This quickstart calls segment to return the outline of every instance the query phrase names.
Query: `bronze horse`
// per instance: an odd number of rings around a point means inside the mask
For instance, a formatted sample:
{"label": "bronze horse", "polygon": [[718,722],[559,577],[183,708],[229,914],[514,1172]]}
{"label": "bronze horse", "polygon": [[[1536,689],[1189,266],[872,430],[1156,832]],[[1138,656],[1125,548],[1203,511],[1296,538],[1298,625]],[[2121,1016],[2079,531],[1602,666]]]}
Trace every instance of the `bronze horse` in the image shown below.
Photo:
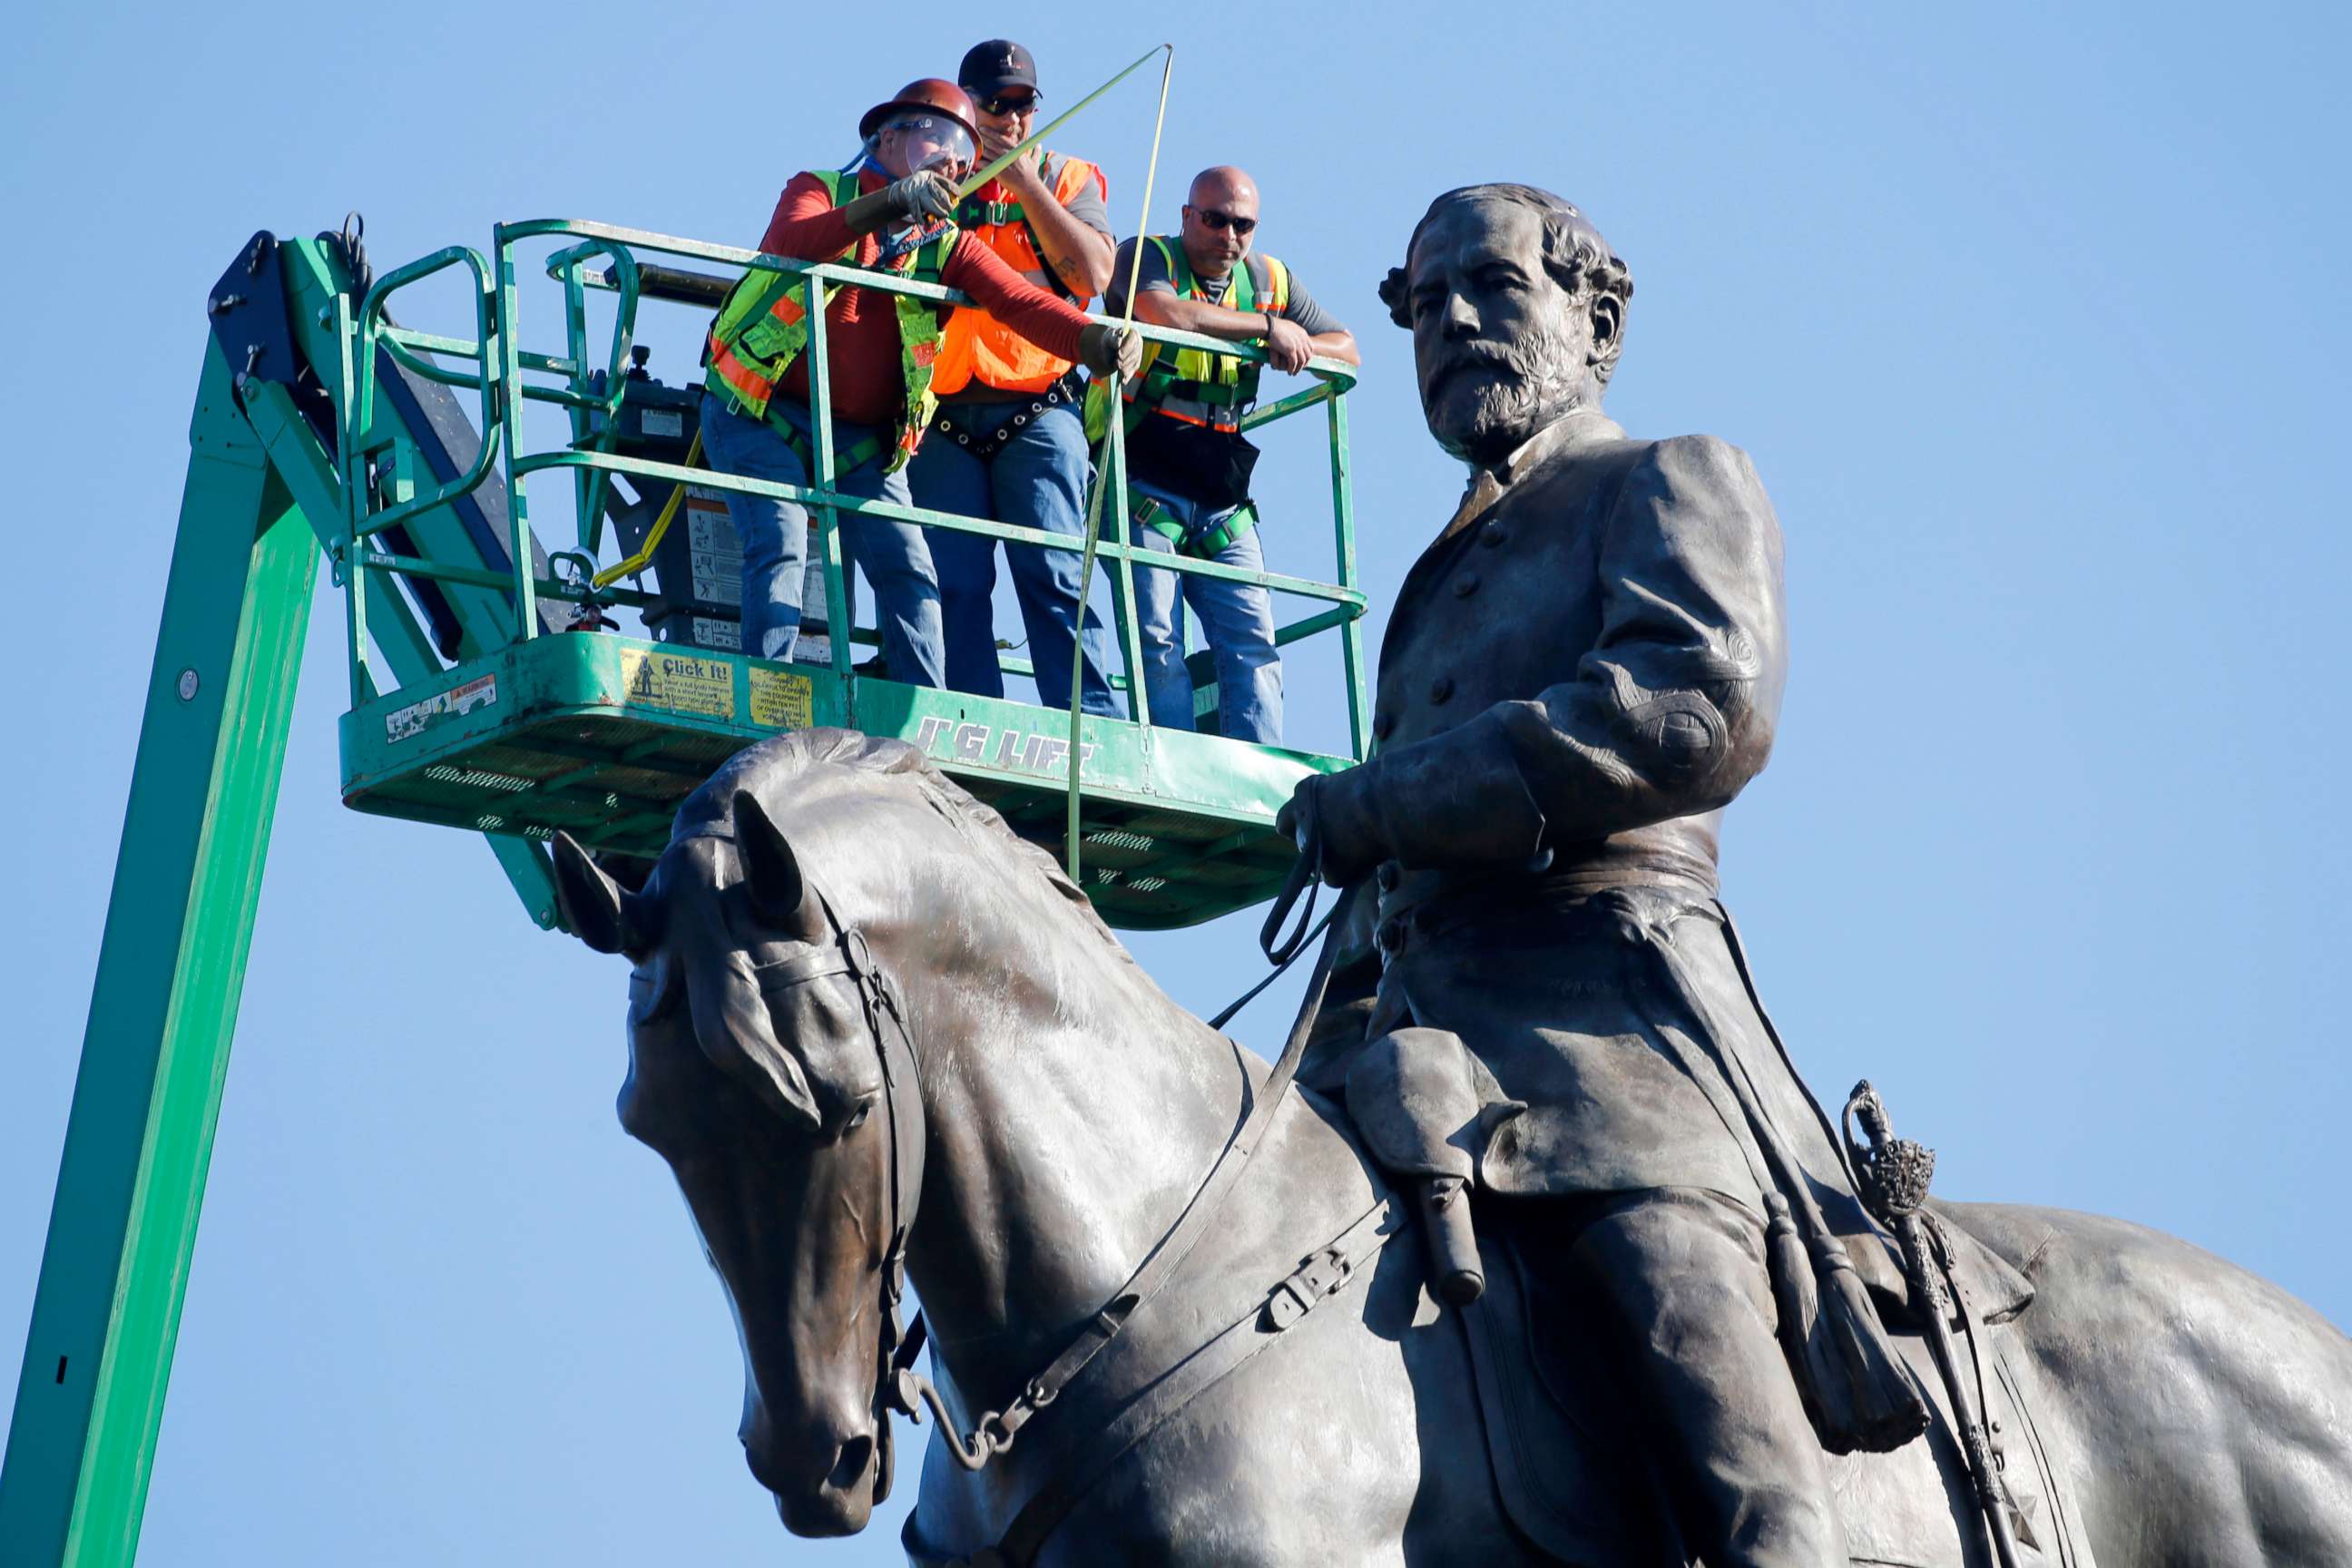
{"label": "bronze horse", "polygon": [[[1171,1228],[1244,1119],[1267,1068],[1161,994],[1053,863],[903,743],[824,729],[777,737],[736,757],[685,805],[671,844],[639,890],[626,890],[562,838],[558,878],[568,924],[593,947],[632,958],[629,1075],[618,1099],[622,1124],[670,1163],[732,1303],[746,1366],[742,1439],[751,1468],[795,1534],[860,1531],[891,1482],[888,1410],[918,1379],[893,1380],[898,1252],[929,1321],[941,1400],[964,1431],[983,1430],[1089,1325]],[[1457,1311],[1435,1303],[1419,1245],[1380,1247],[1267,1351],[1181,1404],[1113,1461],[1102,1436],[1316,1252],[1381,1205],[1382,1187],[1340,1110],[1303,1090],[1282,1098],[1240,1183],[1162,1294],[1083,1375],[975,1471],[957,1460],[966,1440],[934,1433],[907,1543],[919,1563],[1469,1563],[1555,1561],[1506,1516]],[[2031,1277],[2038,1299],[2010,1331],[2041,1388],[2034,1434],[2073,1533],[2038,1560],[2120,1567],[2352,1563],[2352,1342],[2284,1292],[2177,1240],[2111,1219],[2011,1206],[1952,1205],[1944,1212]],[[1958,1566],[1987,1561],[1985,1544],[1942,1477],[1840,1460],[1855,1561]],[[1034,1552],[992,1553],[1028,1498],[1093,1455],[1099,1475],[1070,1499]]]}

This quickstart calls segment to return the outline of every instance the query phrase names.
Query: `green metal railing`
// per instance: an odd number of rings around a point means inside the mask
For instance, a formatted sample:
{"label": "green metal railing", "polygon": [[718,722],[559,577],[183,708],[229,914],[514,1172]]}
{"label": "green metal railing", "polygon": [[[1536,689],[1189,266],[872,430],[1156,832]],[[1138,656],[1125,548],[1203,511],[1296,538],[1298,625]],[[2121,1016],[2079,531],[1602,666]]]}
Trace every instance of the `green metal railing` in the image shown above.
{"label": "green metal railing", "polygon": [[[839,529],[843,514],[866,514],[1060,551],[1083,552],[1085,539],[955,513],[854,497],[839,489],[830,404],[828,326],[819,300],[828,285],[849,284],[956,305],[971,302],[956,289],[836,263],[807,263],[627,227],[549,218],[498,226],[491,262],[467,247],[450,247],[386,274],[370,289],[355,318],[340,321],[349,521],[338,576],[349,597],[353,695],[381,691],[369,672],[363,573],[387,573],[505,590],[512,596],[516,640],[539,635],[538,597],[644,605],[646,595],[539,576],[533,572],[525,481],[536,472],[568,469],[574,476],[578,557],[593,563],[602,549],[605,489],[614,476],[796,501],[816,519],[828,608],[848,604]],[[807,486],[753,479],[613,451],[643,289],[639,252],[796,275],[803,280],[812,331],[808,348],[815,473]],[[1096,552],[1116,573],[1114,613],[1135,725],[1150,726],[1132,574],[1139,567],[1242,582],[1328,606],[1279,626],[1276,641],[1285,647],[1331,629],[1339,632],[1352,753],[1360,760],[1369,742],[1367,679],[1360,622],[1367,603],[1357,583],[1345,395],[1356,380],[1351,366],[1318,358],[1306,367],[1318,384],[1249,412],[1240,423],[1252,431],[1319,405],[1327,409],[1335,546],[1334,582],[1248,570],[1153,549],[1121,538],[1129,511],[1123,423],[1114,417],[1097,483],[1110,485]],[[419,496],[402,452],[360,447],[372,421],[378,345],[412,371],[480,394],[483,448],[470,470],[450,484]],[[511,576],[363,548],[362,542],[480,485],[501,457],[507,489]],[[473,279],[477,336],[468,342],[394,326],[383,308],[395,291],[463,263]],[[545,264],[563,290],[566,353],[551,356],[521,348],[518,247],[530,241],[574,239]],[[565,450],[525,451],[520,436],[520,405],[532,399],[565,409],[572,441]],[[610,353],[591,364],[586,298],[593,289],[617,296]],[[1149,341],[1264,361],[1262,350],[1139,322]],[[829,641],[834,673],[850,675],[853,628],[843,625]]]}

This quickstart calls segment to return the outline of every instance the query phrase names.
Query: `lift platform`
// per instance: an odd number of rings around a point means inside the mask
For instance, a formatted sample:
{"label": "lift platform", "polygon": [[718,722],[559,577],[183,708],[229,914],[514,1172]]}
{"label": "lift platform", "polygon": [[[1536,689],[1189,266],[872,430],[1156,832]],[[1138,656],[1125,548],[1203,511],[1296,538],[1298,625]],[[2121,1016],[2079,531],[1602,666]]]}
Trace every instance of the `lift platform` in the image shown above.
{"label": "lift platform", "polygon": [[[616,858],[656,852],[677,805],[731,753],[773,731],[833,723],[905,739],[1078,870],[1081,886],[1113,926],[1187,925],[1263,900],[1293,862],[1274,819],[1299,778],[1360,759],[1370,740],[1348,468],[1347,366],[1317,360],[1309,388],[1247,414],[1244,429],[1320,407],[1328,429],[1334,552],[1331,581],[1252,573],[1100,540],[1092,548],[1121,591],[1140,567],[1244,579],[1318,606],[1279,630],[1284,645],[1327,632],[1338,638],[1349,755],[1255,747],[1214,734],[1213,673],[1195,655],[1196,729],[1097,717],[894,683],[853,660],[873,633],[852,624],[838,526],[859,511],[1064,551],[1084,547],[1067,536],[848,497],[837,489],[826,395],[824,311],[811,309],[817,473],[805,488],[730,478],[686,464],[692,391],[651,384],[634,353],[640,307],[652,301],[703,311],[746,268],[795,273],[811,296],[843,280],[957,304],[938,286],[597,224],[552,220],[499,226],[489,256],[455,246],[373,278],[355,228],[299,240],[256,234],[212,290],[184,496],[79,1072],[0,1480],[0,1553],[12,1564],[119,1568],[134,1557],[320,559],[344,599],[351,706],[341,723],[343,799],[355,809],[480,832],[538,924],[558,923],[547,841],[559,829]],[[599,585],[600,562],[646,542],[659,518],[733,490],[801,500],[814,514],[816,574],[802,626],[808,663],[742,656],[714,549],[656,552],[630,586]],[[469,335],[437,335],[396,324],[389,302],[436,277],[467,301]],[[561,353],[525,349],[521,250],[554,247],[541,264],[565,324]],[[526,480],[557,469],[572,479],[572,538],[551,551],[530,525]],[[1128,513],[1124,447],[1115,429],[1101,462],[1108,518]],[[1141,645],[1122,590],[1116,617],[1128,694],[1140,699]],[[532,405],[556,409],[567,437],[537,450],[525,437]],[[1255,350],[1148,327],[1160,342],[1253,355]],[[647,635],[625,635],[614,616],[633,613]],[[592,355],[591,320],[611,328]]]}
{"label": "lift platform", "polygon": [[[706,312],[745,267],[798,272],[814,291],[847,279],[949,302],[958,297],[935,286],[594,224],[550,221],[502,226],[492,263],[454,247],[385,275],[320,346],[354,368],[346,398],[353,426],[341,537],[327,542],[351,599],[353,708],[343,726],[344,799],[355,808],[534,841],[563,829],[593,848],[628,857],[657,852],[677,804],[733,751],[779,730],[833,723],[910,741],[1024,833],[1077,865],[1082,886],[1112,925],[1145,929],[1191,923],[1261,900],[1279,885],[1293,855],[1272,824],[1299,777],[1357,760],[1240,743],[1209,732],[1153,728],[1140,702],[1132,720],[1084,717],[1074,737],[1064,711],[909,686],[865,672],[852,659],[874,631],[811,617],[803,631],[818,661],[780,664],[736,652],[730,568],[675,581],[598,593],[586,568],[607,553],[606,521],[630,542],[675,486],[689,482],[708,518],[728,489],[783,495],[807,503],[814,519],[811,604],[845,605],[839,519],[861,511],[1070,551],[1082,542],[1014,526],[850,497],[835,491],[825,442],[812,487],[769,485],[687,468],[677,458],[695,414],[691,394],[654,384],[630,363],[640,305],[658,300]],[[1364,706],[1346,446],[1347,366],[1318,361],[1309,390],[1249,414],[1253,426],[1320,405],[1330,431],[1336,582],[1249,573],[1099,540],[1097,552],[1121,589],[1139,564],[1243,577],[1327,606],[1281,629],[1282,641],[1338,631],[1352,740],[1361,750]],[[568,577],[452,561],[375,543],[471,495],[508,520],[507,562],[544,559],[523,525],[525,480],[552,468],[572,475],[576,521]],[[419,589],[499,595],[487,626],[467,628],[478,653],[434,668],[397,668],[378,616],[430,619]],[[479,453],[433,452],[404,406],[420,384],[474,391],[505,455],[503,487]],[[471,341],[433,336],[393,324],[388,301],[440,270],[463,267],[481,289],[480,329]],[[544,268],[562,289],[569,337],[560,355],[521,349],[518,247],[532,241],[567,243]],[[550,633],[550,600],[639,609],[663,639]],[[552,402],[569,415],[572,439],[559,450],[527,451],[518,414],[525,400]],[[1115,596],[1127,691],[1139,690],[1141,650],[1121,592]],[[590,354],[587,303],[595,290],[612,296],[608,353]],[[1127,510],[1123,453],[1112,441],[1105,516]],[[1076,738],[1080,846],[1070,857],[1066,824]],[[1213,724],[1215,682],[1202,653],[1197,698]],[[685,269],[652,256],[726,265],[727,274]],[[1163,342],[1233,346],[1146,328]],[[815,377],[817,427],[827,428],[824,378]],[[416,626],[397,623],[393,641],[414,647]],[[389,577],[405,595],[366,591]],[[823,363],[823,329],[809,352]]]}

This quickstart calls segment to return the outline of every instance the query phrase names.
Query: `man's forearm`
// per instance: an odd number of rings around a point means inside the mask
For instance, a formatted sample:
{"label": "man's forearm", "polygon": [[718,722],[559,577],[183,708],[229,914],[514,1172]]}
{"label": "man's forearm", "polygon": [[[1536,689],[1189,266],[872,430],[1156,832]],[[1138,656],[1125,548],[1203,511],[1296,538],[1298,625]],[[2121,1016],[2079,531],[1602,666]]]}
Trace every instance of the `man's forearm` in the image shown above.
{"label": "man's forearm", "polygon": [[1342,329],[1312,335],[1309,340],[1315,356],[1337,360],[1353,366],[1360,366],[1360,353],[1352,333]]}
{"label": "man's forearm", "polygon": [[1111,240],[1074,216],[1040,182],[1036,196],[1024,195],[1024,211],[1046,264],[1070,291],[1083,299],[1104,295],[1110,283],[1115,252]]}
{"label": "man's forearm", "polygon": [[1237,311],[1199,300],[1184,300],[1165,289],[1146,289],[1139,296],[1134,311],[1138,320],[1227,342],[1252,342],[1265,336],[1271,320],[1262,310]]}

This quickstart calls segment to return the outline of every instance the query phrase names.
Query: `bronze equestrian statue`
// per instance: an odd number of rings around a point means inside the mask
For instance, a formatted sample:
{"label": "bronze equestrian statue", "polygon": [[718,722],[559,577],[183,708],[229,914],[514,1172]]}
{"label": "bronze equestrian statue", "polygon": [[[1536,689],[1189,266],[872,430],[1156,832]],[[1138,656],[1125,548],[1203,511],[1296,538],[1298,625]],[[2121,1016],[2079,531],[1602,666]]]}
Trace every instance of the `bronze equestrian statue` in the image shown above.
{"label": "bronze equestrian statue", "polygon": [[[746,1457],[796,1533],[853,1532],[892,1484],[891,1411],[937,1417],[906,1549],[922,1567],[1097,1563],[2066,1564],[2352,1563],[2352,1342],[2285,1294],[2184,1244],[2117,1221],[2028,1207],[1924,1203],[1924,1152],[1890,1141],[1874,1098],[1849,1148],[1803,1089],[1765,1017],[1714,883],[1720,810],[1765,762],[1784,668],[1777,524],[1745,457],[1711,438],[1630,441],[1599,410],[1631,291],[1625,269],[1573,207],[1528,187],[1484,186],[1439,198],[1382,294],[1412,330],[1432,433],[1475,469],[1465,503],[1408,578],[1383,649],[1375,760],[1304,789],[1286,816],[1317,869],[1351,890],[1318,969],[1328,998],[1270,1069],[1153,987],[1055,865],[902,743],[830,730],[782,735],[737,756],[689,801],[651,875],[627,889],[560,837],[558,889],[569,929],[633,963],[623,1123],[671,1163],[730,1295],[744,1353]],[[902,1321],[910,1280],[929,1337]]]}
{"label": "bronze equestrian statue", "polygon": [[1438,197],[1381,292],[1397,323],[1410,329],[1429,429],[1473,474],[1460,507],[1405,579],[1382,647],[1371,762],[1301,785],[1290,816],[1335,885],[1374,877],[1359,971],[1373,1036],[1404,1023],[1454,1033],[1524,1110],[1478,1154],[1480,1186],[1496,1194],[1554,1199],[1537,1252],[1550,1289],[1587,1300],[1696,1555],[1712,1564],[1809,1565],[1834,1560],[1839,1527],[1816,1435],[1837,1449],[1896,1447],[1924,1428],[1927,1412],[1894,1360],[1857,1275],[1887,1258],[1848,1187],[1836,1145],[1763,1018],[1716,884],[1723,809],[1767,763],[1787,672],[1780,532],[1747,456],[1712,437],[1633,440],[1601,412],[1633,289],[1627,269],[1574,206],[1533,187],[1486,184]]}

